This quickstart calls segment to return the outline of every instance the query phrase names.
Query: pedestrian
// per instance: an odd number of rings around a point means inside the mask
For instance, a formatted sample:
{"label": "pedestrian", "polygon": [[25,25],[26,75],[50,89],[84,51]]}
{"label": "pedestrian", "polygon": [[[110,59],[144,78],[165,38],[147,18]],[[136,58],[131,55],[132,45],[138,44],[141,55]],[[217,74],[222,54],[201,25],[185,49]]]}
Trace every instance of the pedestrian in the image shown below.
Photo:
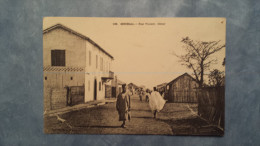
{"label": "pedestrian", "polygon": [[131,106],[131,97],[133,96],[133,92],[131,88],[130,89],[128,85],[126,89],[127,91],[126,92],[128,95],[129,100],[129,104],[128,117],[129,122],[131,119],[131,110],[130,112]]}
{"label": "pedestrian", "polygon": [[139,96],[141,102],[142,102],[143,92],[143,90],[141,90]]}
{"label": "pedestrian", "polygon": [[155,119],[156,117],[158,112],[164,107],[165,103],[166,102],[160,94],[160,93],[156,91],[156,87],[154,87],[154,90],[151,94],[149,100],[149,105],[154,116]]}
{"label": "pedestrian", "polygon": [[124,85],[126,84],[122,85],[122,92],[118,95],[116,104],[116,108],[118,112],[119,116],[119,121],[123,121],[122,125],[120,126],[123,128],[127,127],[124,125],[127,123],[125,123],[129,117],[128,118],[128,113],[130,110],[130,99],[129,95],[126,91],[126,85]]}
{"label": "pedestrian", "polygon": [[149,98],[150,94],[149,90],[147,88],[145,96],[146,98],[146,102],[149,102]]}

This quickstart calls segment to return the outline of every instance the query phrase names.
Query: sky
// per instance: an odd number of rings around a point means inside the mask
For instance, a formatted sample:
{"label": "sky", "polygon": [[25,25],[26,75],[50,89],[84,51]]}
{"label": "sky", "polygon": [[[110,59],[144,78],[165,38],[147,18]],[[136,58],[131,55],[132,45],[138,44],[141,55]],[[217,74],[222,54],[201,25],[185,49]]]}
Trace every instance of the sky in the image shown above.
{"label": "sky", "polygon": [[[216,41],[220,40],[220,44],[225,44],[226,40],[226,22],[225,18],[145,18],[114,18],[78,17],[45,17],[43,20],[43,30],[58,23],[62,24],[90,38],[114,57],[111,69],[120,80],[127,83],[134,83],[137,85],[143,85],[151,89],[155,86],[162,83],[169,82],[179,76],[186,72],[192,75],[192,70],[188,69],[179,62],[177,57],[171,54],[174,52],[179,55],[186,53],[183,50],[184,44],[181,42],[182,38],[187,37],[187,36],[193,40],[206,41]],[[214,54],[212,57],[218,59],[218,63],[211,66],[210,70],[217,69],[225,72],[225,67],[221,66],[225,55],[225,47],[222,50]]]}

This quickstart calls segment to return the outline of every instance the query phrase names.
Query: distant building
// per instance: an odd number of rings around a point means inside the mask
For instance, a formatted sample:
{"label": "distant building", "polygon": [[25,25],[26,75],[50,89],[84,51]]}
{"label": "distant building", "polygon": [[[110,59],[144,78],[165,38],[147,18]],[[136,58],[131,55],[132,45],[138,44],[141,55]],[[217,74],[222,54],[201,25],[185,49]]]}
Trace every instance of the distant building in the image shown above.
{"label": "distant building", "polygon": [[[80,91],[83,95],[82,98],[78,99],[81,102],[87,102],[87,101],[104,99],[105,95],[105,84],[108,84],[109,80],[113,79],[113,73],[111,70],[111,64],[113,60],[113,56],[112,56],[92,40],[89,38],[61,24],[57,24],[48,28],[43,31],[43,60],[44,82],[44,92],[46,96],[46,103],[51,105],[51,109],[53,104],[58,105],[58,108],[65,107],[69,100],[73,100],[76,96],[72,98],[73,95]],[[71,89],[67,91],[66,97],[61,97],[59,96],[55,97],[51,97],[47,96],[52,93],[50,92],[57,91],[63,91],[67,89]],[[66,103],[64,106],[64,101]]]}
{"label": "distant building", "polygon": [[129,83],[128,86],[130,88],[134,89],[138,89],[139,87],[133,83]]}
{"label": "distant building", "polygon": [[173,102],[189,103],[198,102],[198,100],[196,94],[196,89],[199,86],[195,79],[190,75],[188,73],[184,73],[184,74],[176,78],[170,82],[166,85],[166,93],[165,97],[168,101]]}
{"label": "distant building", "polygon": [[104,97],[109,98],[115,98],[119,95],[118,94],[122,92],[122,85],[126,85],[126,83],[118,79],[116,75],[115,75],[113,79],[111,81],[111,85],[106,85],[106,94],[105,92],[106,96]]}
{"label": "distant building", "polygon": [[166,85],[169,83],[163,83],[156,86],[158,92],[162,94],[163,93],[165,93],[166,89]]}

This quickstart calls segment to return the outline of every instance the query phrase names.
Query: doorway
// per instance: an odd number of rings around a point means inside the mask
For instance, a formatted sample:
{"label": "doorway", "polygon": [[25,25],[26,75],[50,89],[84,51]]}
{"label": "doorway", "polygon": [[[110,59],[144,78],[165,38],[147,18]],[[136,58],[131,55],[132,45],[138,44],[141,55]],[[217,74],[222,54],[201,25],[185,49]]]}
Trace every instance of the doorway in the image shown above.
{"label": "doorway", "polygon": [[97,100],[97,82],[95,78],[94,83],[94,100]]}

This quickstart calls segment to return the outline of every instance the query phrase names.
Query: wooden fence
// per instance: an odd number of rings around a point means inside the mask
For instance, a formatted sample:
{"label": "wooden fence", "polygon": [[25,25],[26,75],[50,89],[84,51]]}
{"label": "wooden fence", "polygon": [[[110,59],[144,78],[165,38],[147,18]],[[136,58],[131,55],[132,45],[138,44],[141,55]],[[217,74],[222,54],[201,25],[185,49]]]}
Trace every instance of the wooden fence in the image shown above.
{"label": "wooden fence", "polygon": [[84,103],[84,86],[71,86],[66,89],[70,91],[66,92],[68,93],[67,100],[67,104],[70,105],[74,105],[82,103]]}
{"label": "wooden fence", "polygon": [[208,87],[200,89],[197,90],[198,94],[198,115],[205,119],[211,123],[218,126],[222,127],[224,130],[224,113],[225,93],[225,89],[222,85],[221,87]]}

